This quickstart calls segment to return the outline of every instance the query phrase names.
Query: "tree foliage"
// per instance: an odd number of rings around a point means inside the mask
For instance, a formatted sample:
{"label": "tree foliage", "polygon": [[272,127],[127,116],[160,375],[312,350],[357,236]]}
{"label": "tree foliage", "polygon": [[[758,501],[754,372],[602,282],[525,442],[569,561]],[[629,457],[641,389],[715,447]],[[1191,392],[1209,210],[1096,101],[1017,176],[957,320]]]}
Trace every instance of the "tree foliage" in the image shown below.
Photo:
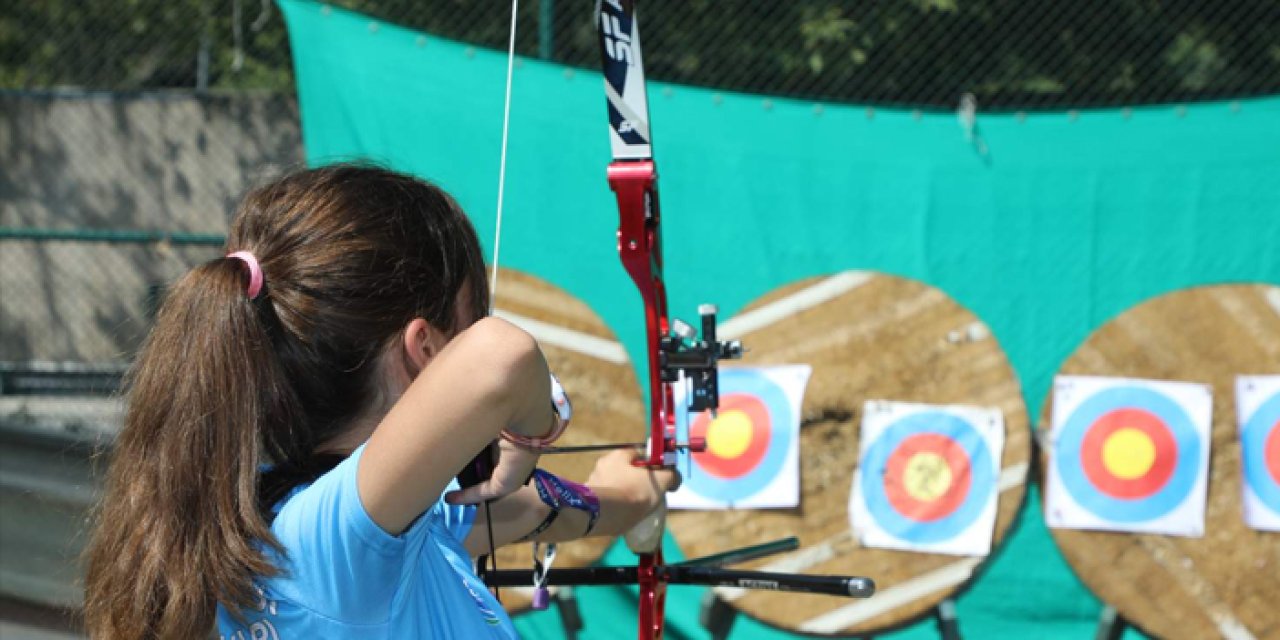
{"label": "tree foliage", "polygon": [[[644,0],[640,9],[646,66],[651,78],[736,90],[842,101],[951,107],[963,93],[973,93],[982,105],[1024,108],[1124,104],[1255,95],[1280,92],[1280,3],[1275,0],[912,0],[772,0],[768,1]],[[185,87],[289,90],[292,82],[285,29],[278,10],[263,0],[31,0],[12,4],[0,18],[0,86],[11,88],[78,87],[115,90]],[[484,46],[505,48],[508,4],[502,0],[339,0],[333,3],[416,29]],[[591,0],[526,0],[521,5],[519,53],[588,68],[599,66]]]}

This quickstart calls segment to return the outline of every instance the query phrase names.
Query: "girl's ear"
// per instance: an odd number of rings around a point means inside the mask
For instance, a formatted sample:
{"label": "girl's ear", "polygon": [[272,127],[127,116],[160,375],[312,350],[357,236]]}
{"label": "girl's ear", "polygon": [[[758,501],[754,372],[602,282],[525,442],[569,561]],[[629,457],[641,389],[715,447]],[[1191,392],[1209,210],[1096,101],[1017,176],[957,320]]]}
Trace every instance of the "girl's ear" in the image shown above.
{"label": "girl's ear", "polygon": [[402,346],[403,360],[410,380],[416,377],[419,372],[427,366],[430,362],[448,342],[448,336],[422,318],[415,318],[404,328]]}

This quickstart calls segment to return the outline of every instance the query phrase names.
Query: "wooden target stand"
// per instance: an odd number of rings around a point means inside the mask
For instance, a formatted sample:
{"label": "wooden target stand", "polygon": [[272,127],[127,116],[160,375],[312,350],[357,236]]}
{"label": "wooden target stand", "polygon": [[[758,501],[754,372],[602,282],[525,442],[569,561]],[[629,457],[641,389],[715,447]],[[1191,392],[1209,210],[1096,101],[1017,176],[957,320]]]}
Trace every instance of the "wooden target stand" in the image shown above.
{"label": "wooden target stand", "polygon": [[720,339],[741,339],[748,350],[741,366],[809,363],[813,370],[802,407],[800,446],[801,500],[799,508],[779,510],[672,511],[667,524],[686,557],[798,535],[801,545],[799,550],[758,560],[742,567],[757,570],[869,576],[877,585],[876,596],[855,602],[832,596],[765,591],[712,590],[703,604],[703,624],[718,638],[726,637],[738,612],[782,630],[818,636],[868,636],[902,626],[933,613],[944,637],[959,637],[952,598],[976,576],[985,558],[863,548],[851,534],[848,511],[852,479],[858,460],[862,402],[873,399],[996,407],[1004,413],[1005,431],[993,549],[1005,538],[1023,502],[1032,446],[1027,413],[1016,374],[985,325],[939,290],[904,278],[860,272],[850,272],[795,283],[761,298],[721,327]]}
{"label": "wooden target stand", "polygon": [[[1062,529],[1049,529],[1076,575],[1108,606],[1101,619],[1097,638],[1118,638],[1127,624],[1158,638],[1280,638],[1280,535],[1247,528],[1242,517],[1242,483],[1234,385],[1236,375],[1280,374],[1280,288],[1262,285],[1223,285],[1187,289],[1155,298],[1120,315],[1093,333],[1062,366],[1058,374],[1124,377],[1204,383],[1213,387],[1213,413],[1204,537],[1199,538]],[[1041,413],[1039,435],[1048,436],[1053,397],[1049,395]]]}
{"label": "wooden target stand", "polygon": [[[496,290],[496,314],[524,328],[537,339],[551,369],[569,393],[574,409],[573,423],[557,444],[563,446],[642,441],[647,433],[644,404],[639,385],[625,351],[601,319],[589,307],[566,292],[538,278],[502,268]],[[610,538],[596,537],[558,544],[555,568],[577,568],[595,565],[614,540]],[[543,455],[538,465],[557,475],[580,482],[585,481],[601,454]],[[574,638],[582,623],[570,588],[558,588],[552,593],[567,637]],[[525,543],[500,547],[496,559],[500,569],[527,569],[532,566],[531,544]],[[531,609],[532,585],[528,588],[501,589],[502,605],[512,615]]]}

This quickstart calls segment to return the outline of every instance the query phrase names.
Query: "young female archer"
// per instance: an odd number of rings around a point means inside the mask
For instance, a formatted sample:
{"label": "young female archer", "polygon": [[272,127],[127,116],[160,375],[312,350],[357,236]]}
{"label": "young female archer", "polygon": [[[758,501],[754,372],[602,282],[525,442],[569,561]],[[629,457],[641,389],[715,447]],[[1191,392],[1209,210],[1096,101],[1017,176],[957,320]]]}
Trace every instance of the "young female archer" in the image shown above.
{"label": "young female archer", "polygon": [[[620,535],[654,509],[678,480],[673,472],[636,469],[625,451],[602,457],[584,487],[537,471],[542,492],[524,484],[535,471],[539,447],[559,435],[567,421],[553,406],[547,365],[535,341],[515,326],[487,315],[485,273],[476,234],[456,203],[442,190],[417,179],[376,168],[343,165],[298,172],[249,193],[231,223],[227,255],[196,267],[172,288],[129,377],[125,425],[116,442],[88,553],[85,617],[94,638],[201,638],[216,627],[223,638],[514,638],[510,620],[476,577],[469,556],[490,553],[490,530],[495,547],[523,538],[558,541],[589,535]],[[490,479],[460,490],[453,479],[483,448],[496,441],[500,452]],[[493,498],[488,515],[474,505]]]}

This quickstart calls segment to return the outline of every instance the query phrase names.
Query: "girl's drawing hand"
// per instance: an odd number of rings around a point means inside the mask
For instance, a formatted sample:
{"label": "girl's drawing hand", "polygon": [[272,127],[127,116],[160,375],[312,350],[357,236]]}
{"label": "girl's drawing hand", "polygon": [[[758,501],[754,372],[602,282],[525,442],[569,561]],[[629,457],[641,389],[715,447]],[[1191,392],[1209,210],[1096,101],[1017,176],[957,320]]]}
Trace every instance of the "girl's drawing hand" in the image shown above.
{"label": "girl's drawing hand", "polygon": [[447,493],[444,499],[451,504],[477,504],[502,497],[514,492],[523,487],[535,468],[540,455],[537,451],[519,446],[500,438],[497,442],[498,458],[490,478],[470,487],[460,490]]}

